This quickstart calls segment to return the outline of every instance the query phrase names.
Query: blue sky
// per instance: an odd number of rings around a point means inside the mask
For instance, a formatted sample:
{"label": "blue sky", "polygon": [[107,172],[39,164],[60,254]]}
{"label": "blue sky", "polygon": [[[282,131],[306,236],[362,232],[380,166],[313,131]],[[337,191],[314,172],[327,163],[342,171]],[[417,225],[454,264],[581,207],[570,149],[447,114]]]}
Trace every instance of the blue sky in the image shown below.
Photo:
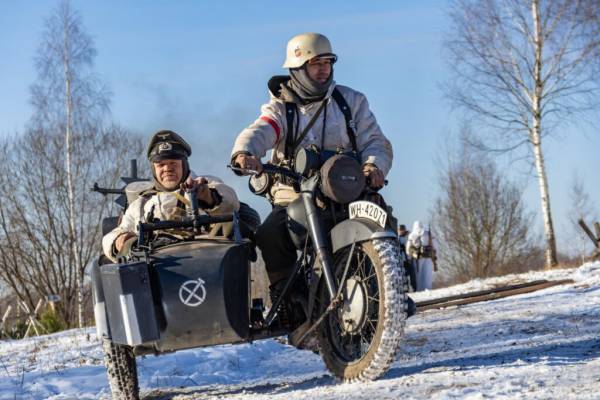
{"label": "blue sky", "polygon": [[[195,149],[190,163],[198,173],[219,175],[238,189],[240,197],[254,205],[265,215],[269,205],[248,193],[245,181],[224,170],[232,144],[238,132],[258,116],[260,105],[268,99],[266,82],[272,75],[286,73],[282,67],[287,39],[298,33],[312,31],[324,33],[329,37],[339,58],[335,68],[335,79],[366,94],[382,128],[394,145],[395,159],[384,194],[402,222],[409,224],[416,219],[426,220],[437,192],[437,158],[441,148],[458,129],[460,116],[452,113],[439,88],[447,77],[441,43],[448,26],[444,1],[322,1],[318,2],[238,1],[205,2],[201,1],[76,1],[71,4],[81,13],[86,30],[94,39],[98,52],[95,69],[112,90],[112,118],[126,128],[148,136],[158,129],[173,129],[189,139]],[[57,1],[0,1],[0,136],[21,132],[30,115],[29,86],[35,79],[33,60],[44,22]],[[561,230],[567,229],[566,214],[569,208],[569,192],[572,176],[576,172],[583,178],[586,189],[598,202],[600,194],[596,153],[600,147],[600,134],[584,126],[559,132],[558,139],[547,139],[545,146],[555,227],[559,232],[559,249],[566,236]],[[540,214],[537,181],[519,172],[527,168],[515,168],[508,175],[527,185],[525,197],[530,210]]]}

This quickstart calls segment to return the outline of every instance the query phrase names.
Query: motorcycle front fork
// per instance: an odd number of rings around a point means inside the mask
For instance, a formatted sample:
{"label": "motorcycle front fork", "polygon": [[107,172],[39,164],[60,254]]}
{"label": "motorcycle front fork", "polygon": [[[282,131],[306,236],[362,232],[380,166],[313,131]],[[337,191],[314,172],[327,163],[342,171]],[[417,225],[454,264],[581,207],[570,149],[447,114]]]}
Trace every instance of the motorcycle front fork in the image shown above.
{"label": "motorcycle front fork", "polygon": [[[337,287],[333,273],[333,264],[328,242],[325,235],[322,221],[315,203],[315,193],[318,183],[318,177],[315,176],[304,181],[301,187],[301,195],[306,214],[309,235],[317,258],[320,263],[330,302],[336,297]],[[303,264],[303,260],[298,260],[292,273],[287,280],[282,291],[281,295],[272,306],[270,311],[265,319],[266,326],[270,326],[276,317],[277,311],[298,273]]]}
{"label": "motorcycle front fork", "polygon": [[322,267],[322,270],[330,300],[333,300],[336,295],[337,288],[333,273],[333,264],[330,249],[324,231],[322,221],[315,203],[315,194],[318,184],[319,175],[316,175],[302,182],[301,187],[301,195],[305,209],[310,238],[317,257]]}

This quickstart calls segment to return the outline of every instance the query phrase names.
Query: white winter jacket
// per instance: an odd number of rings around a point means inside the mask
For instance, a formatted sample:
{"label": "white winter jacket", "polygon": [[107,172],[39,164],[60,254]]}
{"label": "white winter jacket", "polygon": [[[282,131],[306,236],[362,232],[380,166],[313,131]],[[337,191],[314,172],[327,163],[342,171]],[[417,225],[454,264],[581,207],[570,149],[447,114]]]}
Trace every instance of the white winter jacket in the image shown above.
{"label": "white winter jacket", "polygon": [[[306,147],[315,144],[319,148],[334,150],[341,146],[345,150],[352,151],[352,146],[347,133],[346,122],[344,115],[331,95],[333,89],[337,87],[351,109],[352,117],[355,123],[355,133],[358,150],[361,156],[363,164],[370,163],[375,164],[386,176],[392,165],[393,153],[391,143],[383,134],[371,110],[365,95],[348,87],[339,85],[333,82],[326,96],[326,114],[324,109],[312,127],[298,147]],[[277,163],[284,158],[286,138],[288,132],[285,111],[285,102],[270,92],[270,101],[261,107],[261,115],[257,120],[239,134],[235,142],[232,152],[232,158],[244,151],[260,158],[264,157],[269,150],[274,149],[271,159],[272,163]],[[321,101],[298,107],[298,135],[304,129],[321,105]],[[281,184],[275,184],[271,192],[276,204],[284,204],[294,199],[297,195],[290,193],[291,187]],[[325,129],[323,132],[323,121],[325,115]]]}
{"label": "white winter jacket", "polygon": [[[160,192],[153,195],[149,198],[139,197],[130,204],[122,218],[119,226],[104,236],[102,242],[104,254],[115,263],[117,256],[124,254],[124,250],[119,254],[117,254],[114,247],[114,243],[117,237],[123,233],[128,232],[136,234],[139,222],[145,222],[145,218],[154,205],[154,217],[163,220],[174,220],[180,218],[181,214],[177,207],[178,199],[173,192]],[[235,210],[239,210],[239,202],[234,189],[226,185],[218,178],[210,176],[204,176],[208,181],[209,188],[216,190],[223,200],[212,209],[204,211],[213,216],[229,214]],[[125,250],[129,249],[131,244],[128,240],[128,245]]]}

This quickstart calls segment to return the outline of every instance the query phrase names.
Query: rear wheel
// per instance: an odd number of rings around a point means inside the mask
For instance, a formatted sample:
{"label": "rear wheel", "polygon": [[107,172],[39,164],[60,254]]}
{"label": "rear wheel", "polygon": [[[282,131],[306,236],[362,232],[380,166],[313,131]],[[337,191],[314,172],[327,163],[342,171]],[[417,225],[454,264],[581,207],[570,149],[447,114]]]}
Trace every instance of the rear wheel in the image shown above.
{"label": "rear wheel", "polygon": [[[340,282],[350,254],[350,247],[341,250],[335,255],[334,268],[338,287],[342,288],[343,302],[325,318],[318,330],[319,343],[322,357],[328,369],[336,376],[346,381],[360,381],[377,379],[387,371],[394,360],[401,341],[406,315],[406,306],[407,302],[404,272],[396,241],[390,240],[374,240],[356,244],[344,282]],[[322,284],[319,297],[319,316],[325,311],[330,302],[326,287]]]}
{"label": "rear wheel", "polygon": [[136,361],[133,350],[130,346],[121,345],[113,343],[108,338],[103,338],[103,344],[104,356],[110,388],[114,399],[125,400],[139,400],[139,387],[138,382]]}

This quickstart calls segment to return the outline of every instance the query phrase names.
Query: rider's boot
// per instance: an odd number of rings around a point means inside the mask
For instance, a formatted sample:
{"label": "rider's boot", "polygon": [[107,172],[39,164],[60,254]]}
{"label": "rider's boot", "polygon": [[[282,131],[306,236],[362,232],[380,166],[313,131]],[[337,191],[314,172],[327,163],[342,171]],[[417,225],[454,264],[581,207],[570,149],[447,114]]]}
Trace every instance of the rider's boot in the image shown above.
{"label": "rider's boot", "polygon": [[295,315],[303,314],[302,318],[304,322],[292,331],[288,336],[288,342],[295,347],[302,349],[306,349],[318,353],[318,341],[316,333],[316,329],[307,334],[306,333],[312,325],[312,323],[309,317],[310,313],[308,309],[308,303],[306,294],[308,290],[305,285],[300,281],[296,281],[291,292],[291,299],[290,303],[294,306],[296,310]]}
{"label": "rider's boot", "polygon": [[[288,327],[290,323],[289,317],[285,303],[285,299],[279,306],[277,311],[277,315],[274,322],[273,326],[279,327],[281,329]],[[275,306],[274,305],[281,296],[285,285],[285,278],[269,286],[269,291],[271,302],[271,307]]]}
{"label": "rider's boot", "polygon": [[417,310],[416,303],[412,300],[410,296],[407,296],[407,318],[412,316],[416,314]]}

